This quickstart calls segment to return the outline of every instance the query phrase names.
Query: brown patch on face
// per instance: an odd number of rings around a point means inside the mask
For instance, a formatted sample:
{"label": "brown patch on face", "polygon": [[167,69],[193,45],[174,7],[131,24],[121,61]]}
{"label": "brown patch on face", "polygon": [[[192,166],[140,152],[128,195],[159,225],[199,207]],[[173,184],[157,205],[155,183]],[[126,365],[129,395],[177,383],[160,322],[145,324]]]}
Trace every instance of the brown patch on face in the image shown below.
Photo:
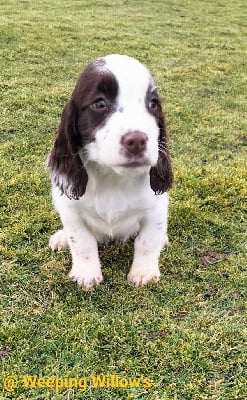
{"label": "brown patch on face", "polygon": [[85,145],[95,140],[95,134],[98,128],[103,126],[111,114],[115,111],[118,92],[118,84],[116,79],[112,73],[104,68],[104,60],[97,60],[87,66],[80,76],[69,101],[64,108],[56,140],[48,161],[48,166],[52,173],[54,181],[61,191],[71,198],[77,199],[84,194],[88,180],[87,173],[79,154],[83,149]]}
{"label": "brown patch on face", "polygon": [[81,75],[70,100],[73,101],[78,110],[78,115],[76,125],[78,133],[81,138],[81,146],[82,146],[95,140],[95,134],[97,129],[105,125],[106,122],[110,116],[116,109],[116,100],[118,93],[118,84],[114,75],[106,69],[104,71],[104,65],[103,60],[97,60],[97,61],[87,66]]}

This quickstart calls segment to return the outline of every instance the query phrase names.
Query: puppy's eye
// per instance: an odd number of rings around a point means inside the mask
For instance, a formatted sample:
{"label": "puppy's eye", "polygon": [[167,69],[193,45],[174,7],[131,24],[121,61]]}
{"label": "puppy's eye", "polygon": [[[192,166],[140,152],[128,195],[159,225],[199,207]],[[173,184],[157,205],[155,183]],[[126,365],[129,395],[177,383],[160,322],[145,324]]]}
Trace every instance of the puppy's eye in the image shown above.
{"label": "puppy's eye", "polygon": [[149,109],[154,111],[157,110],[158,106],[158,100],[155,98],[154,98],[150,100],[148,104],[148,107]]}
{"label": "puppy's eye", "polygon": [[95,109],[103,109],[107,108],[107,104],[104,98],[100,98],[96,99],[92,104],[92,107]]}

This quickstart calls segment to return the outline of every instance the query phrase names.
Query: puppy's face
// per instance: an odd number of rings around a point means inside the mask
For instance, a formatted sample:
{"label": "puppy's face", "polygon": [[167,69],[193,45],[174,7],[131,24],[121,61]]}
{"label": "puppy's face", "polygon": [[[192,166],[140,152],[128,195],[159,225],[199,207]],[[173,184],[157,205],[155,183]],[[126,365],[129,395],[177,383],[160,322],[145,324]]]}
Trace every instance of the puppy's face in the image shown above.
{"label": "puppy's face", "polygon": [[173,179],[169,152],[167,142],[165,124],[160,101],[151,74],[140,62],[130,57],[122,55],[110,55],[95,61],[88,65],[80,76],[69,101],[64,108],[56,140],[48,161],[48,165],[51,171],[54,184],[69,197],[76,199],[83,195],[86,189],[88,178],[88,172],[87,163],[92,162],[97,163],[100,167],[113,170],[119,174],[137,175],[150,172],[150,185],[155,194],[160,194],[167,190],[171,187]]}
{"label": "puppy's face", "polygon": [[83,148],[82,155],[86,161],[90,160],[109,167],[122,174],[132,172],[140,173],[156,165],[158,158],[159,116],[162,112],[160,103],[152,77],[146,68],[136,60],[126,56],[111,55],[91,63],[83,72],[72,96],[79,110],[77,125],[78,132],[82,135]]}

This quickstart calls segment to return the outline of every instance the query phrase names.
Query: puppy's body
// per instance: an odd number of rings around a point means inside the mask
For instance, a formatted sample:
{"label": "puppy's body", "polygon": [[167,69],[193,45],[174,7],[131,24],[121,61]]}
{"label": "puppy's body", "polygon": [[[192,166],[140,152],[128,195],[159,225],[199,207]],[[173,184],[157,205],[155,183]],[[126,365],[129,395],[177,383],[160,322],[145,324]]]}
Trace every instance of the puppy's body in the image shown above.
{"label": "puppy's body", "polygon": [[152,77],[145,67],[136,60],[126,56],[112,55],[96,61],[88,66],[80,77],[72,96],[64,111],[57,138],[50,156],[49,163],[53,185],[53,198],[55,206],[60,215],[64,228],[50,238],[50,247],[54,250],[60,250],[68,245],[71,251],[73,261],[70,277],[87,290],[103,280],[96,242],[108,237],[116,237],[124,239],[136,234],[134,260],[127,279],[136,286],[159,280],[160,274],[158,264],[158,260],[161,249],[167,241],[167,232],[168,190],[172,182],[172,175],[162,110]]}

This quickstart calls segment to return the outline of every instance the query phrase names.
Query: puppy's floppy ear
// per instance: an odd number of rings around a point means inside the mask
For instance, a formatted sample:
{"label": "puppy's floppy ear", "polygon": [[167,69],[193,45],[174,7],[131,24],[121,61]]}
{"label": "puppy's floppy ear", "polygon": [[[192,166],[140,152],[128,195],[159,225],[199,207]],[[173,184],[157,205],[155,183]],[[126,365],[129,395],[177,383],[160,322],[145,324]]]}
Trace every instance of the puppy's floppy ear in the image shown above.
{"label": "puppy's floppy ear", "polygon": [[58,186],[62,193],[64,193],[70,198],[77,199],[85,193],[88,177],[86,171],[79,155],[79,151],[82,147],[81,138],[77,131],[76,122],[77,120],[78,110],[72,99],[66,105],[63,111],[57,136],[52,150],[49,156],[48,162],[48,166],[51,172],[54,181],[57,187]]}
{"label": "puppy's floppy ear", "polygon": [[158,160],[156,166],[150,168],[150,184],[153,191],[157,194],[161,194],[167,191],[171,188],[173,181],[173,177],[170,154],[168,147],[166,129],[164,116],[160,105],[158,120],[159,131],[158,146],[159,151],[158,154]]}

